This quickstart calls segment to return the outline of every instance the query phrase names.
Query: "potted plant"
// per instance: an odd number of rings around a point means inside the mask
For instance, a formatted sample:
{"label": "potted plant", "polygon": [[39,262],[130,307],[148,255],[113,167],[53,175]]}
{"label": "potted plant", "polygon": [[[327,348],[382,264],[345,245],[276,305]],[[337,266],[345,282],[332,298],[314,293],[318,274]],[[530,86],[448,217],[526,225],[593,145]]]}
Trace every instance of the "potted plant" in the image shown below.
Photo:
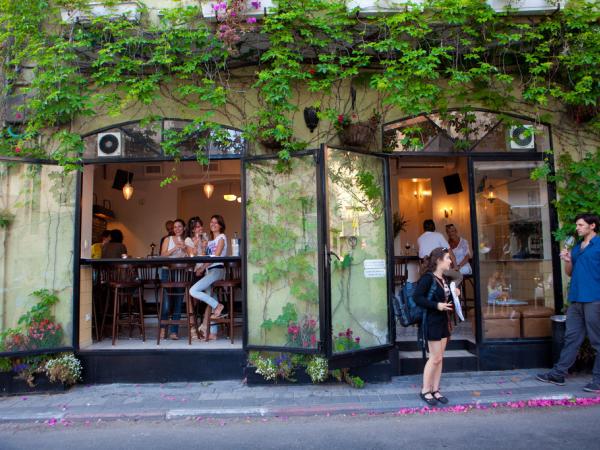
{"label": "potted plant", "polygon": [[380,119],[379,115],[375,113],[366,121],[361,121],[357,112],[338,114],[335,125],[338,135],[342,144],[352,147],[367,147],[374,139],[375,135]]}
{"label": "potted plant", "polygon": [[7,209],[3,209],[1,210],[0,211],[0,228],[2,228],[7,229],[14,219],[14,214],[13,214]]}

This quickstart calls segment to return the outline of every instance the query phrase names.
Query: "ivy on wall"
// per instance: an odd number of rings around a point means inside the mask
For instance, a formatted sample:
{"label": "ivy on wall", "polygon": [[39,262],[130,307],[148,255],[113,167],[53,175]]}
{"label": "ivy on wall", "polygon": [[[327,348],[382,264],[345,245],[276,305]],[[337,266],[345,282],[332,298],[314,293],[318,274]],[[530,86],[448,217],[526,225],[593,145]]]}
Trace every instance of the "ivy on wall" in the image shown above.
{"label": "ivy on wall", "polygon": [[[599,131],[598,111],[600,94],[600,11],[596,1],[572,0],[563,11],[546,16],[527,17],[496,13],[482,0],[428,0],[395,13],[365,19],[347,8],[344,0],[279,0],[277,12],[266,16],[259,35],[245,28],[238,30],[240,39],[225,41],[219,25],[204,21],[200,6],[182,6],[162,11],[159,23],[133,22],[120,18],[99,17],[88,24],[61,24],[59,8],[85,9],[87,2],[80,0],[0,0],[0,78],[3,96],[20,92],[26,73],[33,72],[28,88],[27,122],[19,129],[3,129],[0,144],[1,155],[51,156],[69,169],[76,166],[84,148],[73,124],[80,118],[97,114],[119,115],[138,110],[145,112],[148,122],[159,115],[164,101],[174,101],[196,112],[194,122],[180,132],[167,134],[163,147],[166,153],[178,159],[178,144],[193,132],[198,134],[198,160],[206,163],[203,149],[210,130],[218,130],[213,113],[234,108],[249,138],[273,142],[282,161],[286,161],[292,152],[307,146],[293,134],[293,115],[300,109],[299,92],[315,93],[324,98],[337,97],[340,111],[321,110],[323,120],[354,109],[339,87],[345,83],[362,83],[377,94],[377,115],[383,117],[391,108],[412,114],[446,109],[451,104],[476,104],[500,110],[515,99],[541,108],[557,100],[570,112],[574,126],[586,122]],[[250,114],[239,103],[240,94],[235,78],[237,67],[255,65],[256,69],[250,77],[258,99],[258,109]],[[228,7],[237,9],[240,1],[232,0]],[[330,139],[335,124],[325,131]],[[241,27],[239,20],[227,25]],[[261,38],[264,44],[250,45]]]}

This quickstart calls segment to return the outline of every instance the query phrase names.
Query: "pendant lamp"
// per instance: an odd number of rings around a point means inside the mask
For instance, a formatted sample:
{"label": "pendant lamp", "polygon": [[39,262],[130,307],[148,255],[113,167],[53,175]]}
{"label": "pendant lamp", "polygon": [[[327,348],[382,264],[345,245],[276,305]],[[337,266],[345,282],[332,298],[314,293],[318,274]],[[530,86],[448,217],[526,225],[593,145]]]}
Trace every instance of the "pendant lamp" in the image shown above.
{"label": "pendant lamp", "polygon": [[228,193],[223,196],[224,200],[231,202],[236,201],[237,197],[236,195],[232,193],[231,187],[231,183],[229,183],[229,188]]}
{"label": "pendant lamp", "polygon": [[204,184],[203,189],[205,195],[207,199],[210,199],[213,193],[215,188],[214,185],[209,182],[209,183]]}

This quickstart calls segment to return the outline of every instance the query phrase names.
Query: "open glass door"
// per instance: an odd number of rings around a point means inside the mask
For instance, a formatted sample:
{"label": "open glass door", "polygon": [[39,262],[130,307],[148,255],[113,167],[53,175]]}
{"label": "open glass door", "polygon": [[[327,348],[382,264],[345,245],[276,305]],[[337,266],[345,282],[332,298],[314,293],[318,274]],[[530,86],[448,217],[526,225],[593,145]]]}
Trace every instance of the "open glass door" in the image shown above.
{"label": "open glass door", "polygon": [[365,363],[367,359],[385,359],[392,342],[391,318],[389,305],[391,256],[389,222],[386,211],[387,185],[387,161],[382,157],[322,146],[319,150],[295,154],[285,171],[278,170],[280,163],[276,156],[258,156],[244,160],[245,212],[245,330],[244,349],[312,353],[323,353],[350,366]]}
{"label": "open glass door", "polygon": [[0,161],[0,337],[0,355],[35,353],[72,349],[74,345],[73,328],[74,315],[73,300],[75,283],[74,275],[76,232],[76,205],[78,172],[66,173],[63,168],[54,164],[43,164],[36,162]]}
{"label": "open glass door", "polygon": [[282,172],[277,156],[247,158],[244,162],[244,181],[246,205],[244,223],[246,298],[244,343],[245,349],[256,349],[316,353],[321,349],[322,336],[322,281],[321,270],[323,257],[320,248],[318,209],[318,175],[315,151],[296,154],[291,158],[290,165]]}
{"label": "open glass door", "polygon": [[330,355],[343,357],[352,353],[388,349],[392,341],[391,319],[388,299],[391,291],[389,237],[386,202],[387,194],[387,162],[384,158],[369,154],[326,147],[323,158],[325,175],[328,266],[329,280],[329,312],[331,339]]}

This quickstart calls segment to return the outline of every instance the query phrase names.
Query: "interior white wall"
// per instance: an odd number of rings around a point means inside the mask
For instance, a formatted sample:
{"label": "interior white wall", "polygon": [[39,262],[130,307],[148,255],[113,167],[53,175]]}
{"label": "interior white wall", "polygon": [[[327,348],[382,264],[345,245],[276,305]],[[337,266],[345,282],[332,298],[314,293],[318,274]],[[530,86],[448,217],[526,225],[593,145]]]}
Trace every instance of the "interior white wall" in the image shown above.
{"label": "interior white wall", "polygon": [[[210,201],[206,200],[204,194],[197,194],[202,184],[209,179],[206,168],[195,162],[183,162],[179,167],[177,173],[179,179],[164,187],[160,187],[161,180],[172,173],[173,163],[160,163],[163,167],[162,175],[144,176],[144,166],[150,164],[154,165],[159,163],[138,163],[95,165],[93,180],[94,191],[100,204],[109,199],[115,218],[107,224],[108,229],[121,229],[128,252],[132,257],[143,257],[151,253],[150,243],[156,244],[156,254],[162,236],[166,234],[164,224],[168,220],[176,219],[181,213],[186,221],[193,215],[199,215],[207,224],[211,214],[219,213],[223,215],[228,227],[227,234],[233,236],[233,232],[241,230],[241,204],[236,202],[234,206],[222,199],[222,193],[219,200],[216,191]],[[210,179],[220,191],[222,181],[233,181],[232,187],[239,196],[240,190],[240,160],[218,161],[218,170],[210,173]],[[112,188],[116,169],[126,170],[134,173],[132,184],[134,188],[133,198],[128,201],[124,199],[121,191]],[[85,202],[90,204],[87,214],[91,220],[91,197]],[[84,174],[84,178],[90,178],[89,174]],[[237,218],[234,209],[239,211]],[[206,204],[206,212],[202,210]]]}

